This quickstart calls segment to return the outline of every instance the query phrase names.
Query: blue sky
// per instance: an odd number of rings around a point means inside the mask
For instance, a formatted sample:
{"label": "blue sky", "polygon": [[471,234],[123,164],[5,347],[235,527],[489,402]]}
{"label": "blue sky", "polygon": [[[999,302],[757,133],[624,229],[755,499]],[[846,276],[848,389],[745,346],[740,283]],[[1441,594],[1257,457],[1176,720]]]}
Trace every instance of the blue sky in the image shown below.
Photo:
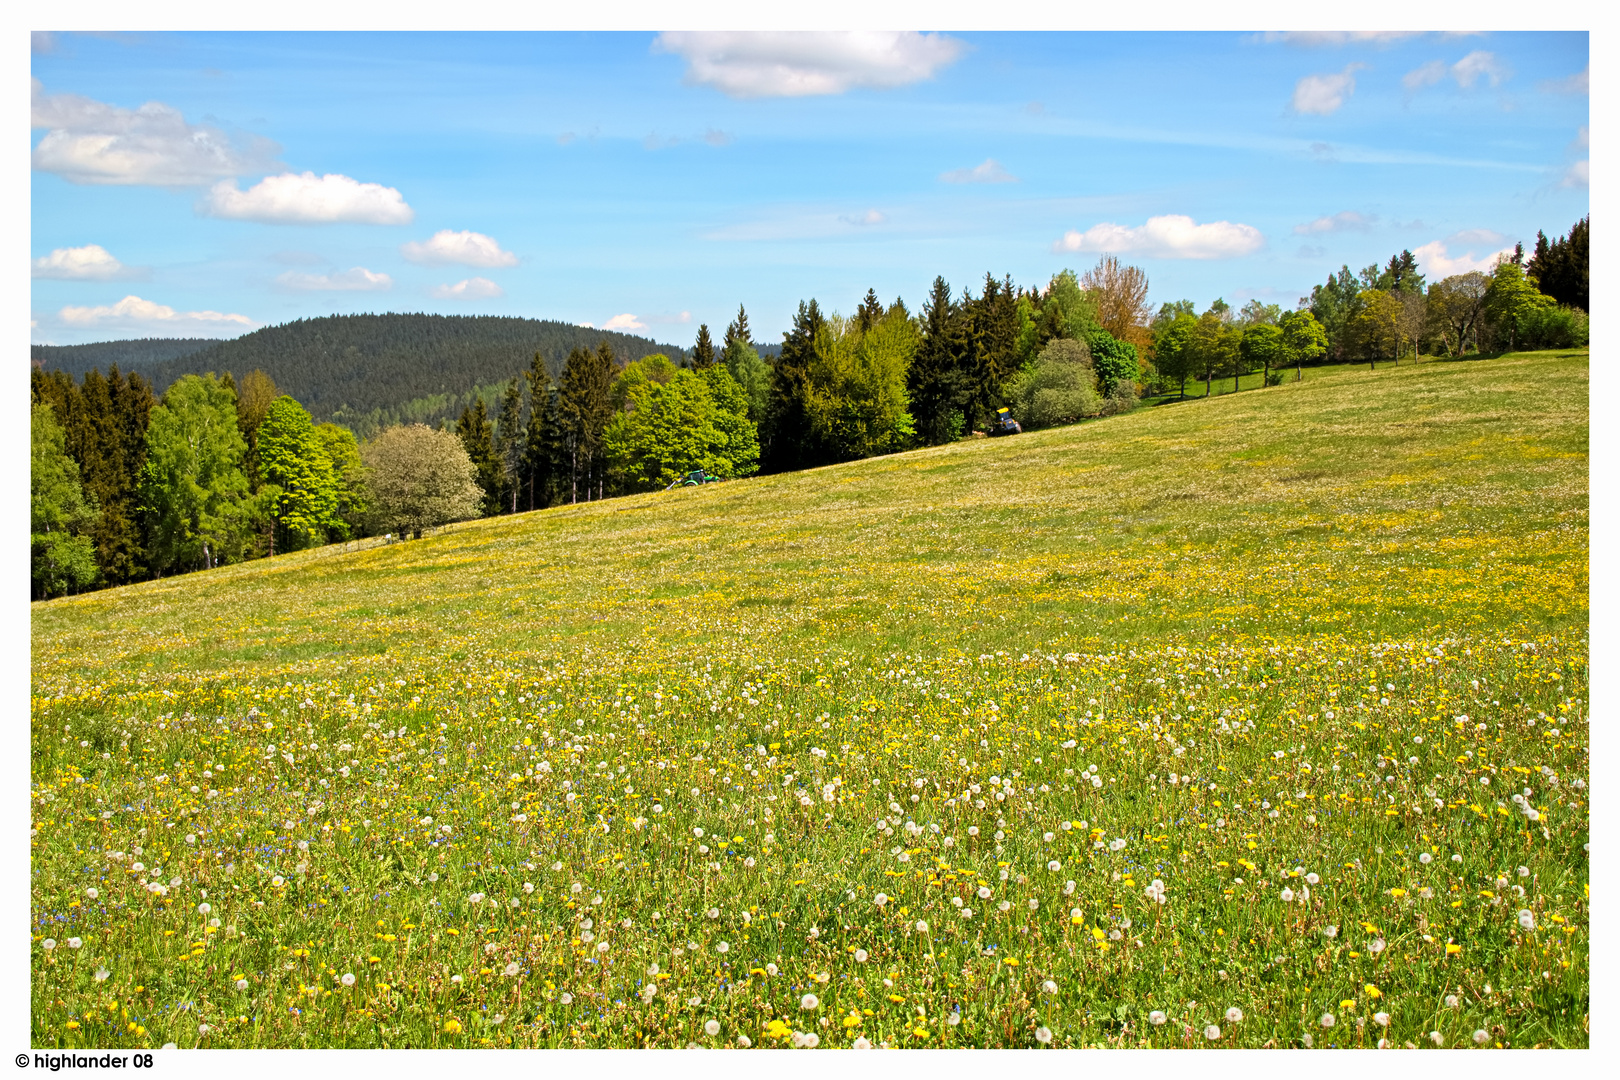
{"label": "blue sky", "polygon": [[1434,278],[1484,265],[1500,249],[1564,231],[1587,212],[1588,34],[1308,35],[1097,33],[824,35],[153,33],[36,36],[32,58],[31,338],[61,344],[135,336],[227,336],[298,318],[365,310],[508,314],[620,327],[686,346],[702,321],[718,334],[743,302],[757,340],[777,341],[801,298],[849,312],[869,287],[918,307],[935,275],[975,290],[987,271],[1037,285],[1067,266],[1083,272],[1106,250],[1148,271],[1151,302],[1261,299],[1289,306],[1343,263],[1355,269],[1409,247]]}

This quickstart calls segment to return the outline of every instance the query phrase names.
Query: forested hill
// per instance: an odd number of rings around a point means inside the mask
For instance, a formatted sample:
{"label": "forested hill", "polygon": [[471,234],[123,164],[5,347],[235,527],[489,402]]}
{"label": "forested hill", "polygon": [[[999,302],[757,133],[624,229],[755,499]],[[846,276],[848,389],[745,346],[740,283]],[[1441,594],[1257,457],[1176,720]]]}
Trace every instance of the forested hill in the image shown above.
{"label": "forested hill", "polygon": [[46,370],[62,370],[79,379],[89,370],[98,369],[105,374],[111,365],[116,365],[124,372],[136,369],[144,370],[149,366],[160,362],[184,357],[217,344],[219,339],[207,338],[144,338],[91,343],[67,346],[31,345],[31,360]]}
{"label": "forested hill", "polygon": [[[160,394],[181,375],[231,372],[238,379],[257,367],[271,376],[279,389],[303,403],[317,422],[332,420],[347,425],[363,438],[391,423],[417,421],[433,424],[455,416],[478,395],[491,400],[502,383],[525,370],[536,352],[542,353],[555,378],[570,350],[607,342],[621,359],[633,360],[659,351],[677,360],[684,354],[679,347],[658,344],[651,339],[553,321],[508,317],[413,314],[370,314],[321,317],[272,326],[180,356],[135,366]],[[46,360],[46,367],[65,366]]]}

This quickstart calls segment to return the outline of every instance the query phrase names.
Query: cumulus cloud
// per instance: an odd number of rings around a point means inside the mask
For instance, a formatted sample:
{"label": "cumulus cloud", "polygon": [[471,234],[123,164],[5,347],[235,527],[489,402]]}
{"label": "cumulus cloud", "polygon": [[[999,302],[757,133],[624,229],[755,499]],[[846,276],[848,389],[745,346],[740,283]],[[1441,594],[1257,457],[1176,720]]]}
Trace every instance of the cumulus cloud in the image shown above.
{"label": "cumulus cloud", "polygon": [[1018,178],[1008,172],[992,158],[988,158],[983,162],[975,167],[952,170],[941,174],[940,179],[945,182],[958,184],[975,183],[1001,183],[1016,182]]}
{"label": "cumulus cloud", "polygon": [[257,327],[257,323],[243,315],[222,313],[209,310],[180,312],[171,307],[130,295],[111,306],[65,306],[58,312],[58,319],[64,326],[134,332],[153,332],[158,336],[199,336],[208,337],[235,336]]}
{"label": "cumulus cloud", "polygon": [[454,300],[477,300],[498,298],[504,295],[504,291],[497,283],[482,277],[474,277],[452,284],[443,284],[434,288],[430,294],[436,298]]}
{"label": "cumulus cloud", "polygon": [[31,261],[31,277],[36,278],[67,280],[114,280],[135,275],[116,258],[99,245],[91,244],[80,247],[55,249],[48,255]]}
{"label": "cumulus cloud", "polygon": [[[1413,249],[1413,254],[1423,273],[1433,282],[1447,277],[1472,271],[1488,272],[1499,256],[1510,256],[1514,249],[1510,246],[1476,256],[1473,250],[1457,255],[1450,255],[1448,242],[1437,240]],[[1478,229],[1474,234],[1498,235]]]}
{"label": "cumulus cloud", "polygon": [[1369,216],[1351,211],[1345,211],[1332,215],[1322,216],[1312,221],[1295,226],[1293,232],[1297,235],[1312,235],[1342,231],[1367,231],[1376,220],[1376,215]]}
{"label": "cumulus cloud", "polygon": [[1548,92],[1589,95],[1589,76],[1590,64],[1581,71],[1563,79],[1543,81],[1540,85],[1541,89]]}
{"label": "cumulus cloud", "polygon": [[1430,61],[1407,73],[1402,80],[1403,88],[1412,93],[1429,86],[1439,83],[1447,74],[1447,64],[1439,59]]}
{"label": "cumulus cloud", "polygon": [[1561,182],[1562,187],[1589,187],[1589,176],[1590,170],[1589,159],[1583,159],[1572,164],[1566,172]]}
{"label": "cumulus cloud", "polygon": [[327,274],[316,274],[288,271],[276,278],[277,283],[286,288],[302,291],[382,291],[390,289],[393,283],[391,277],[387,273],[375,272],[359,266],[344,271]]}
{"label": "cumulus cloud", "polygon": [[1352,63],[1339,73],[1306,76],[1297,82],[1292,99],[1292,107],[1295,112],[1303,114],[1329,115],[1338,110],[1355,90],[1354,72],[1366,66],[1358,63]]}
{"label": "cumulus cloud", "polygon": [[612,317],[603,324],[601,329],[615,331],[634,331],[647,329],[645,325],[635,314],[623,313]]}
{"label": "cumulus cloud", "polygon": [[312,171],[300,174],[288,173],[267,177],[243,192],[234,180],[221,181],[212,187],[197,206],[198,212],[211,217],[275,224],[316,224],[349,223],[384,225],[410,224],[415,215],[398,190],[375,183],[362,183],[342,174],[315,175]]}
{"label": "cumulus cloud", "polygon": [[711,86],[734,98],[787,97],[840,94],[855,88],[893,88],[927,79],[963,55],[964,43],[937,33],[877,31],[795,32],[670,31],[660,34],[653,44],[654,51],[680,55],[687,61],[686,84]]}
{"label": "cumulus cloud", "polygon": [[519,260],[515,255],[502,249],[497,241],[486,235],[467,230],[460,231],[440,230],[425,242],[412,241],[402,245],[401,252],[407,260],[418,264],[433,265],[455,264],[483,268],[496,268],[516,266]]}
{"label": "cumulus cloud", "polygon": [[200,185],[225,177],[270,168],[278,149],[267,140],[253,138],[245,148],[237,145],[223,130],[213,126],[188,124],[178,110],[158,102],[149,102],[132,111],[73,94],[47,95],[39,79],[31,79],[31,129],[46,129],[46,133],[32,153],[32,168],[81,184],[146,185],[177,187]]}
{"label": "cumulus cloud", "polygon": [[1511,70],[1496,55],[1487,51],[1475,50],[1451,66],[1451,74],[1459,86],[1465,89],[1471,89],[1476,82],[1483,78],[1491,87],[1495,87],[1511,76]]}
{"label": "cumulus cloud", "polygon": [[1211,259],[1246,255],[1263,248],[1265,241],[1260,231],[1252,226],[1222,221],[1199,224],[1186,215],[1165,215],[1151,218],[1142,226],[1132,227],[1111,223],[1101,223],[1083,232],[1069,231],[1053,245],[1053,252],[1103,252],[1119,254],[1132,253],[1148,257],[1198,259]]}

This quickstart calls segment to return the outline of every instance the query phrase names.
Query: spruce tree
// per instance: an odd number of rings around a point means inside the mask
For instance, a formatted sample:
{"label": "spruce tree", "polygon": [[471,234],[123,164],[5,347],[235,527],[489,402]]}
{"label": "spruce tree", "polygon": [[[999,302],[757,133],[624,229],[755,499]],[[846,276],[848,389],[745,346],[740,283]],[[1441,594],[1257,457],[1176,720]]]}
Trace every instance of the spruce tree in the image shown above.
{"label": "spruce tree", "polygon": [[464,409],[456,425],[456,432],[476,470],[476,480],[483,493],[481,512],[485,517],[500,513],[504,482],[504,470],[495,450],[493,434],[485,404],[480,397],[472,407]]}
{"label": "spruce tree", "polygon": [[825,321],[817,303],[813,298],[808,304],[800,302],[791,330],[785,333],[782,348],[773,366],[769,407],[762,435],[762,463],[766,472],[790,471],[821,463],[812,439],[808,407],[810,395],[810,369],[815,357],[815,339]]}
{"label": "spruce tree", "polygon": [[700,324],[691,358],[691,367],[695,370],[702,370],[713,365],[716,361],[715,349],[706,323]]}
{"label": "spruce tree", "polygon": [[496,453],[503,470],[502,512],[516,513],[519,481],[522,471],[526,431],[522,415],[522,400],[519,377],[514,376],[508,383],[503,395],[497,424]]}
{"label": "spruce tree", "polygon": [[[602,454],[602,436],[611,412],[611,385],[617,366],[611,346],[604,340],[595,352],[580,347],[571,351],[564,368],[558,399],[558,409],[568,452],[570,502],[578,502],[582,485],[585,497],[590,500],[593,486],[599,499],[605,482]],[[700,344],[706,341],[706,332],[699,337]],[[710,360],[712,365],[712,345],[710,341]]]}
{"label": "spruce tree", "polygon": [[728,353],[733,343],[739,342],[746,346],[752,347],[752,343],[745,308],[740,304],[737,318],[728,326],[723,344],[722,355]]}
{"label": "spruce tree", "polygon": [[861,333],[869,332],[885,314],[884,309],[877,297],[874,289],[869,288],[868,292],[856,311],[854,319]]}
{"label": "spruce tree", "polygon": [[961,434],[961,409],[966,389],[966,378],[961,366],[964,349],[960,312],[952,300],[949,287],[942,277],[936,277],[922,312],[922,339],[908,372],[907,389],[918,436],[925,444],[936,445],[954,440]]}

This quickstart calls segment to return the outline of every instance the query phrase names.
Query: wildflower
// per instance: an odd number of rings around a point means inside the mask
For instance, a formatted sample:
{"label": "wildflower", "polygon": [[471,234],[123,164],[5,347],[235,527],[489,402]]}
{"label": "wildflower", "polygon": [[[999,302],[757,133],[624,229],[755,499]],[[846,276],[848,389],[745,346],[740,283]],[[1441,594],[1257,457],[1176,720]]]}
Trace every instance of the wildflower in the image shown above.
{"label": "wildflower", "polygon": [[1375,956],[1382,952],[1386,947],[1386,942],[1380,937],[1373,937],[1368,944],[1368,949],[1369,953]]}
{"label": "wildflower", "polygon": [[1042,983],[1041,987],[1042,991],[1048,994],[1055,994],[1058,990],[1058,986],[1055,981],[1047,980]]}
{"label": "wildflower", "polygon": [[721,941],[716,944],[715,949],[717,953],[724,954],[728,952],[730,948],[729,942]]}
{"label": "wildflower", "polygon": [[443,1033],[452,1035],[459,1034],[462,1030],[462,1026],[456,1019],[452,1018],[445,1021],[443,1027]]}
{"label": "wildflower", "polygon": [[977,894],[980,899],[989,899],[992,894],[991,889],[982,885],[977,891]]}
{"label": "wildflower", "polygon": [[91,887],[85,890],[86,895],[89,899],[93,900],[97,899],[99,894],[97,888]]}
{"label": "wildflower", "polygon": [[341,976],[340,981],[343,986],[348,987],[355,985],[356,977],[351,973],[346,973]]}
{"label": "wildflower", "polygon": [[1390,1020],[1390,1016],[1387,1012],[1379,1011],[1372,1016],[1375,1023],[1382,1027],[1388,1027]]}
{"label": "wildflower", "polygon": [[1034,911],[1038,910],[1039,903],[1037,899],[1031,898],[1027,904],[1029,910]]}
{"label": "wildflower", "polygon": [[210,905],[205,902],[199,904],[197,907],[198,914],[205,916],[209,914],[211,910]]}
{"label": "wildflower", "polygon": [[1124,849],[1127,845],[1127,841],[1122,838],[1117,838],[1109,844],[1109,850],[1117,852]]}
{"label": "wildflower", "polygon": [[1289,903],[1293,901],[1295,895],[1292,890],[1288,888],[1281,889],[1280,895],[1282,902]]}
{"label": "wildflower", "polygon": [[1456,995],[1447,995],[1445,999],[1445,1004],[1447,1008],[1456,1008],[1460,1002]]}
{"label": "wildflower", "polygon": [[1419,854],[1419,862],[1426,865],[1432,861],[1431,853],[1425,852]]}
{"label": "wildflower", "polygon": [[1339,930],[1338,925],[1330,925],[1325,927],[1323,932],[1330,940],[1336,938]]}
{"label": "wildflower", "polygon": [[[239,991],[245,991],[248,987],[248,981],[244,978],[239,978],[234,982],[235,988]],[[352,976],[348,977],[352,979]]]}
{"label": "wildflower", "polygon": [[1304,879],[1308,884],[1313,885],[1319,884],[1321,879],[1318,874],[1312,872],[1305,875]]}
{"label": "wildflower", "polygon": [[1234,1024],[1240,1022],[1243,1018],[1243,1013],[1241,1009],[1234,1006],[1227,1009],[1224,1017],[1228,1023]]}
{"label": "wildflower", "polygon": [[889,897],[885,894],[879,891],[874,898],[874,902],[877,907],[881,909],[888,903]]}
{"label": "wildflower", "polygon": [[1376,999],[1382,996],[1381,992],[1377,986],[1369,983],[1364,985],[1363,991],[1369,999]]}
{"label": "wildflower", "polygon": [[1204,1029],[1204,1035],[1207,1040],[1212,1041],[1217,1041],[1221,1037],[1221,1033],[1220,1029],[1217,1025],[1211,1024]]}
{"label": "wildflower", "polygon": [[1047,869],[1052,872],[1057,872],[1061,870],[1061,863],[1057,860],[1050,860],[1047,865]]}
{"label": "wildflower", "polygon": [[1489,1037],[1488,1033],[1482,1029],[1476,1029],[1472,1035],[1473,1042],[1477,1045],[1482,1045],[1488,1041]]}
{"label": "wildflower", "polygon": [[800,1001],[800,1008],[805,1011],[812,1011],[818,1008],[820,1003],[818,997],[814,994],[805,994]]}
{"label": "wildflower", "polygon": [[927,922],[923,920],[918,920],[916,924],[916,932],[925,934],[929,932],[929,926]]}
{"label": "wildflower", "polygon": [[1533,913],[1527,909],[1521,909],[1517,915],[1517,920],[1520,927],[1526,931],[1533,931],[1536,925]]}
{"label": "wildflower", "polygon": [[504,975],[508,977],[516,976],[519,972],[521,966],[515,961],[507,964],[503,970]]}
{"label": "wildflower", "polygon": [[565,991],[559,995],[559,1002],[564,1006],[572,1004],[574,998],[571,993]]}
{"label": "wildflower", "polygon": [[77,937],[70,937],[66,942],[69,948],[74,949],[79,949],[82,945],[82,940]]}
{"label": "wildflower", "polygon": [[47,938],[42,941],[42,948],[46,951],[50,951],[55,949],[57,944],[55,940],[50,938]]}
{"label": "wildflower", "polygon": [[1437,1047],[1444,1047],[1444,1038],[1439,1031],[1432,1031],[1428,1033],[1430,1041]]}
{"label": "wildflower", "polygon": [[1037,1041],[1043,1045],[1049,1044],[1052,1040],[1053,1034],[1050,1029],[1044,1026],[1039,1026],[1034,1033]]}
{"label": "wildflower", "polygon": [[1161,1010],[1151,1010],[1148,1016],[1149,1023],[1154,1026],[1162,1026],[1167,1020],[1167,1014]]}
{"label": "wildflower", "polygon": [[98,982],[102,982],[110,977],[110,971],[103,966],[99,966],[93,974],[94,981]]}
{"label": "wildflower", "polygon": [[854,954],[854,959],[859,963],[865,963],[869,956],[866,950],[859,948],[857,948]]}
{"label": "wildflower", "polygon": [[858,1036],[852,1044],[852,1049],[864,1050],[873,1048],[873,1044],[864,1036]]}
{"label": "wildflower", "polygon": [[1319,1023],[1324,1028],[1332,1028],[1336,1022],[1335,1017],[1332,1013],[1324,1013],[1320,1018]]}
{"label": "wildflower", "polygon": [[704,1025],[704,1032],[711,1037],[718,1036],[721,1029],[720,1023],[716,1020],[710,1019]]}

